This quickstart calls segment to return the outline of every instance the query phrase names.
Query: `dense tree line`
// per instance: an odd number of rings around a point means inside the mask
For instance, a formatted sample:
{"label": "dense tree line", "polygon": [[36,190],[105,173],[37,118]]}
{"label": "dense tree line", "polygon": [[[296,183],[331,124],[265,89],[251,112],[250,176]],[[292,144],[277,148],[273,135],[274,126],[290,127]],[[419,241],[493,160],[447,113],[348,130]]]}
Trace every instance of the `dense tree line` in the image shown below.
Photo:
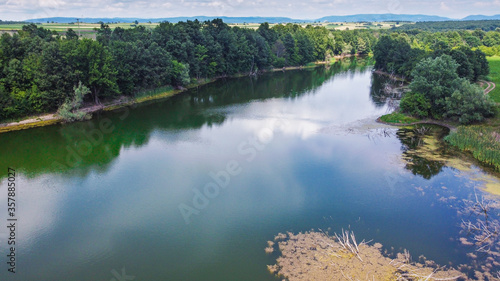
{"label": "dense tree line", "polygon": [[464,77],[476,82],[479,76],[488,74],[488,64],[485,57],[487,54],[484,52],[485,48],[498,48],[500,45],[500,32],[496,31],[490,32],[486,32],[479,30],[471,31],[461,30],[463,31],[441,32],[423,32],[419,31],[409,32],[394,32],[382,35],[373,49],[376,62],[376,68],[398,75],[411,78],[411,71],[419,61],[427,57],[437,57],[444,54],[452,56],[459,64],[458,72],[460,77]]}
{"label": "dense tree line", "polygon": [[302,27],[296,24],[276,25],[271,27],[266,22],[256,30],[229,26],[219,19],[204,22],[190,21],[175,23],[164,22],[152,29],[139,26],[129,29],[117,28],[113,30],[104,23],[97,31],[96,40],[82,39],[70,28],[64,36],[32,24],[27,25],[16,35],[3,34],[0,39],[0,120],[56,110],[64,103],[69,104],[74,100],[76,87],[89,88],[89,94],[83,97],[84,101],[99,103],[103,100],[121,95],[132,96],[141,91],[167,85],[182,87],[196,79],[228,76],[240,73],[252,74],[271,68],[305,65],[311,62],[329,60],[332,56],[341,54],[370,53],[376,41],[374,34],[368,31],[330,31],[323,27]]}
{"label": "dense tree line", "polygon": [[491,31],[495,30],[500,27],[500,20],[469,20],[465,21],[434,21],[411,23],[405,24],[398,27],[392,28],[395,30],[401,30],[406,31],[418,29],[417,30],[436,32],[439,31],[464,30],[475,30],[479,29],[485,31]]}
{"label": "dense tree line", "polygon": [[[400,105],[402,111],[421,118],[431,117],[437,119],[453,119],[465,124],[480,121],[494,114],[495,104],[483,92],[477,85],[472,84],[489,73],[489,68],[485,53],[479,48],[489,42],[486,38],[491,38],[495,41],[499,32],[486,32],[479,30],[472,32],[468,31],[439,33],[419,32],[409,33],[394,33],[381,36],[374,48],[375,67],[386,72],[402,76],[411,81],[410,86],[411,92],[405,94]],[[492,45],[500,42],[494,41]]]}
{"label": "dense tree line", "polygon": [[457,75],[473,82],[487,73],[487,64],[483,56],[500,51],[500,31],[465,30],[442,32],[432,32],[416,30],[405,32],[370,30],[331,31],[323,27],[303,26],[294,24],[278,25],[261,24],[257,30],[229,26],[219,19],[210,21],[190,21],[175,23],[164,22],[152,29],[141,26],[125,29],[119,27],[112,29],[104,23],[96,32],[96,39],[82,39],[70,28],[63,36],[32,24],[26,25],[15,35],[3,34],[0,38],[0,120],[58,110],[63,104],[71,105],[82,88],[88,89],[82,101],[96,103],[122,95],[133,96],[141,92],[167,85],[181,87],[199,79],[229,76],[237,74],[256,74],[265,69],[304,65],[316,61],[329,61],[334,55],[374,53],[377,68],[410,78],[417,63],[428,57],[434,58],[448,54],[458,63]]}

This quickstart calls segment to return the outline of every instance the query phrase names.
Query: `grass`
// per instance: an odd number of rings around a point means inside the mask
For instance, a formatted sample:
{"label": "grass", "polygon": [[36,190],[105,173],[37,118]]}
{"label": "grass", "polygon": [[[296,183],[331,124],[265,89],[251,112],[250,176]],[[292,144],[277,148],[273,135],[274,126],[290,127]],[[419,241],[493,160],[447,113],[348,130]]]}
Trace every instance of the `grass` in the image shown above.
{"label": "grass", "polygon": [[445,137],[446,141],[462,150],[471,152],[476,159],[485,164],[492,166],[498,171],[500,171],[500,134],[498,134],[496,128],[479,125],[472,126],[459,126],[456,131]]}
{"label": "grass", "polygon": [[[500,172],[500,105],[499,105],[496,116],[479,125],[463,126],[459,126],[456,131],[453,132],[445,138],[447,142],[463,151],[471,152],[476,159],[484,164],[491,166],[496,170]],[[498,86],[488,94],[498,103],[500,103],[500,57],[495,56],[493,57],[487,57],[490,68],[490,75],[486,78]]]}
{"label": "grass", "polygon": [[409,116],[397,111],[395,111],[395,112],[381,116],[380,120],[387,123],[404,124],[408,124],[419,121],[419,119]]}
{"label": "grass", "polygon": [[173,87],[169,85],[168,86],[160,87],[148,90],[143,90],[145,91],[138,92],[135,94],[135,98],[140,99],[140,98],[156,96],[162,94],[166,92],[169,92],[173,90]]}
{"label": "grass", "polygon": [[488,77],[490,81],[495,83],[496,84],[496,88],[492,91],[489,94],[493,100],[497,102],[498,103],[500,103],[500,57],[498,56],[494,56],[492,57],[487,57],[487,59],[489,63],[490,69],[490,73]]}

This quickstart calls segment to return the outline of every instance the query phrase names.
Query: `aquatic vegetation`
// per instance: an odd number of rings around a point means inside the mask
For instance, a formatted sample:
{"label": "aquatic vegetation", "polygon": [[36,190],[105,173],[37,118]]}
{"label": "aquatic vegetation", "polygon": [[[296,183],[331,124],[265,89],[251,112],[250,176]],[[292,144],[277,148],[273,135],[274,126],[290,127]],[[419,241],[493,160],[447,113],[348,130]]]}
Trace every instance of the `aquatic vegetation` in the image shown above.
{"label": "aquatic vegetation", "polygon": [[[444,166],[458,170],[467,174],[476,182],[475,186],[491,194],[500,195],[500,181],[493,175],[485,174],[479,175],[476,173],[477,169],[473,168],[475,160],[471,157],[458,152],[453,149],[440,140],[440,136],[445,132],[435,129],[438,127],[426,126],[430,130],[424,129],[402,129],[398,130],[397,135],[402,144],[403,152],[403,160],[405,164],[405,168],[410,171],[415,175],[420,175],[425,178],[429,179],[440,172]],[[424,135],[419,134],[418,131]]]}
{"label": "aquatic vegetation", "polygon": [[281,240],[278,244],[281,255],[277,260],[277,264],[268,266],[269,272],[290,281],[301,280],[465,280],[466,276],[457,270],[440,266],[433,262],[426,260],[422,263],[412,262],[410,253],[406,250],[402,253],[397,254],[395,260],[382,255],[382,246],[379,242],[372,245],[364,243],[356,244],[354,234],[348,231],[343,231],[341,236],[330,236],[326,233],[310,231],[312,232],[295,234],[289,233],[285,237],[281,236],[274,239]]}
{"label": "aquatic vegetation", "polygon": [[481,262],[478,258],[480,257],[484,264],[480,264],[479,268],[475,270],[475,276],[479,278],[484,277],[489,278],[486,280],[494,280],[499,277],[497,271],[500,266],[498,259],[500,256],[500,220],[495,214],[499,206],[498,198],[494,200],[487,199],[482,196],[479,196],[475,193],[474,199],[465,201],[465,205],[458,213],[464,215],[466,219],[462,219],[461,228],[462,228],[460,242],[464,245],[473,246],[474,252],[468,253],[469,257],[473,258],[477,261]]}
{"label": "aquatic vegetation", "polygon": [[342,247],[345,251],[349,252],[355,255],[362,261],[363,261],[359,254],[360,253],[359,246],[362,246],[366,244],[364,240],[358,245],[353,231],[349,232],[348,230],[342,230],[342,234],[340,237],[336,232],[335,235],[336,239],[337,238],[338,242]]}
{"label": "aquatic vegetation", "polygon": [[498,171],[500,171],[500,135],[495,128],[482,126],[459,126],[457,130],[445,138],[446,141],[464,151],[470,151],[475,158],[484,164],[492,166]]}
{"label": "aquatic vegetation", "polygon": [[418,135],[423,136],[429,133],[432,130],[428,127],[424,126],[419,126],[412,130]]}

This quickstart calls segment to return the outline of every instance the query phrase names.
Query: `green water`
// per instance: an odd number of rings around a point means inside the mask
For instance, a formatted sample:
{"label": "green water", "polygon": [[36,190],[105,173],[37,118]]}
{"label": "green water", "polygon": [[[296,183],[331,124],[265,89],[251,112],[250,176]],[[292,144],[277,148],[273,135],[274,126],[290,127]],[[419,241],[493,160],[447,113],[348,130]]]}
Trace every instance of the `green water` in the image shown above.
{"label": "green water", "polygon": [[[463,199],[472,199],[477,181],[472,178],[485,173],[474,165],[468,174],[439,162],[415,158],[413,165],[403,164],[402,157],[412,146],[404,131],[374,123],[375,118],[391,110],[380,90],[387,80],[372,74],[370,66],[346,62],[326,68],[270,73],[258,77],[221,80],[166,100],[97,116],[92,121],[0,134],[0,222],[7,224],[7,166],[17,169],[17,274],[8,273],[5,258],[7,247],[5,226],[0,232],[0,280],[111,280],[124,269],[130,280],[279,280],[268,273],[266,265],[275,263],[276,255],[266,255],[264,251],[268,241],[280,232],[331,228],[331,232],[350,227],[358,238],[382,243],[386,249],[408,249],[415,258],[421,254],[442,264],[471,263],[466,253],[475,250],[458,242],[461,218],[457,213]],[[457,198],[453,202],[440,200],[444,196]],[[218,175],[219,185],[212,175]]]}

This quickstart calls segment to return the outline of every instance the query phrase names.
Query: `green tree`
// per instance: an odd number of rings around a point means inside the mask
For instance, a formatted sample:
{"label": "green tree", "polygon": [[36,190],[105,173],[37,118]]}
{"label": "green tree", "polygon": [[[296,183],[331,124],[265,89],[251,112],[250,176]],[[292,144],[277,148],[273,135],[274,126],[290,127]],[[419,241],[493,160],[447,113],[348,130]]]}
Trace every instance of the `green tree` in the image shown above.
{"label": "green tree", "polygon": [[486,94],[485,96],[482,89],[466,80],[462,80],[450,97],[446,97],[446,110],[444,117],[456,119],[463,124],[467,124],[484,120],[486,117],[490,117],[494,115],[495,104]]}
{"label": "green tree", "polygon": [[410,84],[410,89],[416,93],[422,93],[427,100],[431,101],[431,111],[434,117],[438,118],[445,113],[446,97],[450,97],[454,91],[459,79],[456,69],[458,68],[458,64],[448,55],[443,55],[434,59],[430,58],[426,58],[417,64],[412,72],[413,80]]}
{"label": "green tree", "polygon": [[172,84],[175,86],[184,86],[190,83],[189,69],[189,65],[186,65],[175,60],[173,60],[172,63]]}
{"label": "green tree", "polygon": [[83,111],[79,110],[82,105],[84,96],[90,93],[90,90],[80,82],[79,82],[78,86],[74,88],[74,94],[63,103],[58,110],[58,115],[60,116],[67,122],[79,121],[84,119],[87,114]]}
{"label": "green tree", "polygon": [[93,98],[96,104],[100,104],[100,100],[99,97],[111,97],[119,93],[118,86],[116,82],[116,75],[117,73],[112,66],[112,58],[106,48],[94,41],[90,41],[89,44],[90,44],[87,56],[89,66],[88,73],[88,84],[90,87]]}
{"label": "green tree", "polygon": [[413,116],[420,118],[424,118],[428,117],[430,113],[431,105],[430,101],[421,93],[417,93],[409,92],[404,95],[400,103],[400,107],[402,111],[408,113]]}
{"label": "green tree", "polygon": [[457,73],[460,77],[465,78],[471,81],[473,81],[474,77],[474,69],[467,56],[464,52],[458,49],[453,49],[450,54],[453,59],[458,63]]}
{"label": "green tree", "polygon": [[66,39],[70,40],[74,40],[79,38],[75,31],[73,29],[69,28],[66,33]]}

